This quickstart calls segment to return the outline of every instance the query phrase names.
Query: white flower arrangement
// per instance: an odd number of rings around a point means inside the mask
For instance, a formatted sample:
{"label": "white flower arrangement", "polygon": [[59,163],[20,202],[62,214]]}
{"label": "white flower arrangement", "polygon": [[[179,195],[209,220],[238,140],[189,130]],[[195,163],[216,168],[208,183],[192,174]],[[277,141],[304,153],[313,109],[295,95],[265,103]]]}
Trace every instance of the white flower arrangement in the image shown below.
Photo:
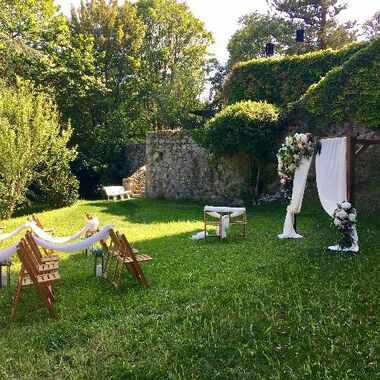
{"label": "white flower arrangement", "polygon": [[336,227],[338,232],[342,235],[338,244],[339,244],[340,248],[347,248],[351,247],[353,242],[352,233],[354,230],[355,225],[357,220],[357,216],[356,209],[352,207],[351,203],[345,201],[337,205],[337,206],[333,214],[333,223]]}

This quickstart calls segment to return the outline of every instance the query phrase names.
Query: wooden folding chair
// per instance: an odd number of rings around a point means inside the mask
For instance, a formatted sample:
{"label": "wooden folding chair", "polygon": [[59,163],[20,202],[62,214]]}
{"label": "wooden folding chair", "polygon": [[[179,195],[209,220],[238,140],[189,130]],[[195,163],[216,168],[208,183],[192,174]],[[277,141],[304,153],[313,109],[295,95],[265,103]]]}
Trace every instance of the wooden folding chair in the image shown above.
{"label": "wooden folding chair", "polygon": [[136,255],[124,234],[114,233],[113,230],[110,234],[112,239],[116,239],[119,243],[120,255],[116,256],[117,261],[116,263],[112,285],[118,290],[125,268],[135,279],[146,287],[150,287],[149,283],[140,266],[140,262],[153,260],[150,256],[143,254]]}
{"label": "wooden folding chair", "polygon": [[110,233],[110,241],[109,245],[103,240],[99,241],[103,249],[106,254],[104,262],[103,273],[103,277],[105,278],[109,278],[110,276],[110,272],[112,271],[112,267],[115,260],[120,254],[121,256],[120,247],[120,243],[116,237],[116,236],[113,230],[111,228]]}
{"label": "wooden folding chair", "polygon": [[[36,224],[39,228],[43,229],[46,233],[53,234],[54,234],[55,231],[54,228],[44,228],[41,222],[36,214],[32,214],[32,219]],[[46,256],[53,255],[54,251],[50,249],[48,249],[42,248]]]}
{"label": "wooden folding chair", "polygon": [[33,254],[25,239],[22,239],[17,248],[17,254],[21,262],[21,268],[14,296],[10,319],[14,321],[20,299],[22,287],[33,285],[35,286],[38,294],[45,305],[51,317],[57,320],[58,316],[53,303],[55,300],[51,283],[60,279],[59,272],[54,272],[42,273],[34,262],[33,259]]}
{"label": "wooden folding chair", "polygon": [[[32,252],[36,258],[37,264],[42,264],[54,262],[58,262],[61,258],[57,255],[50,254],[48,255],[42,255],[41,252],[32,236],[31,231],[27,231],[25,237],[30,247]],[[45,252],[47,251],[43,249],[45,248],[40,248]],[[49,251],[54,252],[53,250],[49,250]]]}
{"label": "wooden folding chair", "polygon": [[30,231],[25,233],[25,239],[29,247],[30,256],[34,263],[38,268],[38,270],[42,272],[46,272],[54,270],[57,270],[59,266],[59,262],[60,258],[56,255],[43,256],[40,251],[40,250],[35,241]]}
{"label": "wooden folding chair", "polygon": [[41,222],[36,214],[32,214],[32,219],[36,224],[39,228],[43,229],[45,232],[49,233],[53,233],[55,232],[54,228],[44,228]]}

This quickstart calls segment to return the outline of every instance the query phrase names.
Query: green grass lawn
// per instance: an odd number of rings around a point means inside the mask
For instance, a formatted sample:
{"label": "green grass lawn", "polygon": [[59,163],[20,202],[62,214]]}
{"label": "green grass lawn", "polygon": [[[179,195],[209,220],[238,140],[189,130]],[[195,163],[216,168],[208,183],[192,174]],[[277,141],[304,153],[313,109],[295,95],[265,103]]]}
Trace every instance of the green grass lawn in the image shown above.
{"label": "green grass lawn", "polygon": [[[23,289],[16,321],[9,322],[12,295],[17,277],[17,265],[13,265],[12,288],[0,289],[0,340],[1,354],[0,379],[315,379],[359,379],[368,380],[380,378],[379,357],[379,271],[380,219],[377,214],[359,215],[360,255],[329,253],[325,247],[335,242],[336,236],[328,217],[318,205],[305,203],[303,211],[298,220],[299,229],[305,238],[301,240],[279,240],[276,235],[281,232],[285,211],[285,203],[254,207],[248,210],[249,226],[247,239],[233,237],[223,240],[192,241],[189,236],[203,229],[203,204],[142,199],[134,199],[126,202],[80,201],[72,207],[40,213],[40,218],[45,226],[55,226],[57,236],[72,234],[85,224],[84,212],[97,215],[103,224],[115,224],[141,252],[151,255],[155,260],[141,265],[153,287],[147,291],[127,277],[119,294],[108,282],[93,276],[93,260],[82,253],[61,254],[60,272],[62,280],[56,285],[58,321],[51,320],[33,288]],[[9,231],[21,224],[26,215],[5,222]]]}

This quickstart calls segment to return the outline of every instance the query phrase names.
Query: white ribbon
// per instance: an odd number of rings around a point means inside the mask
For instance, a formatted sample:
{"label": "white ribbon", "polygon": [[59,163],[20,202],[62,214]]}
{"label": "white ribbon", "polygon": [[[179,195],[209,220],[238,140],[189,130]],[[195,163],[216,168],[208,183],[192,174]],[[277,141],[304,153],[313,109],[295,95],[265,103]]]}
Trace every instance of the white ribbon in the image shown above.
{"label": "white ribbon", "polygon": [[96,231],[99,225],[99,219],[94,217],[94,218],[90,219],[87,223],[81,230],[74,234],[70,236],[66,237],[54,237],[47,233],[42,229],[38,227],[35,223],[30,226],[35,235],[44,240],[52,243],[61,244],[67,243],[76,240],[89,231]]}
{"label": "white ribbon", "polygon": [[15,230],[9,233],[0,234],[0,241],[2,241],[14,236],[26,229],[31,227],[34,223],[34,222],[27,221]]}
{"label": "white ribbon", "polygon": [[19,243],[16,244],[1,251],[0,252],[0,261],[1,261],[5,260],[9,258],[16,253],[17,249],[17,247]]}
{"label": "white ribbon", "polygon": [[111,225],[109,226],[104,226],[100,231],[89,237],[81,241],[76,243],[63,245],[52,243],[40,238],[33,234],[33,238],[37,244],[39,246],[46,249],[50,249],[55,251],[68,252],[82,251],[92,246],[99,241],[108,239],[110,230],[116,226]]}

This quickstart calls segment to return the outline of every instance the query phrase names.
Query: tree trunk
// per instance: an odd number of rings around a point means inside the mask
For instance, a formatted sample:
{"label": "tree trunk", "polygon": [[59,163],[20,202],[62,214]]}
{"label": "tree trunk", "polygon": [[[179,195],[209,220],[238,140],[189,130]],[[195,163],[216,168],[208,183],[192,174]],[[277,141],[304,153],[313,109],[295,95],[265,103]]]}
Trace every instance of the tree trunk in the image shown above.
{"label": "tree trunk", "polygon": [[261,163],[259,160],[258,166],[256,179],[255,194],[256,198],[258,196],[259,188],[260,177],[261,171]]}

